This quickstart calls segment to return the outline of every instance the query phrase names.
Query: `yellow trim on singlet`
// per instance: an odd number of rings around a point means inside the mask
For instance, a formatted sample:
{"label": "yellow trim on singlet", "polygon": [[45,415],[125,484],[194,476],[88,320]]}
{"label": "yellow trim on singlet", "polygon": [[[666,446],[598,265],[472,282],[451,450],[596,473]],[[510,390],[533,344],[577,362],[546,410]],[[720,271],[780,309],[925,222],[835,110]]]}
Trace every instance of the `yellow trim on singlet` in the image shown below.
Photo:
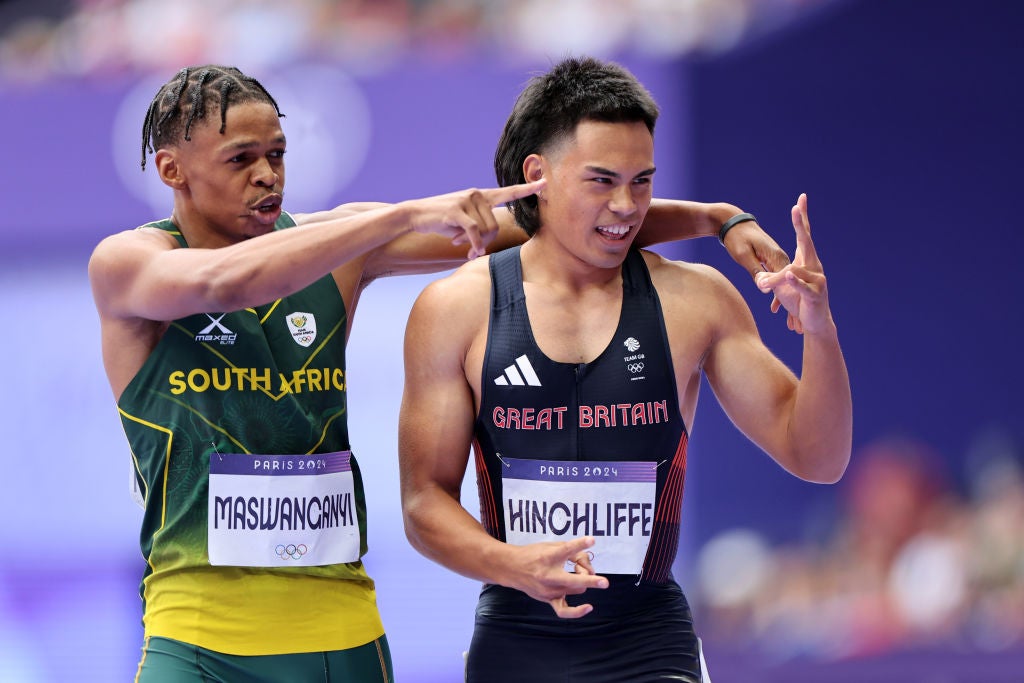
{"label": "yellow trim on singlet", "polygon": [[166,396],[166,400],[171,401],[196,416],[215,431],[223,435],[241,450],[242,453],[251,454],[238,440],[218,425],[211,421],[201,413],[188,404],[176,398]]}
{"label": "yellow trim on singlet", "polygon": [[346,321],[343,317],[325,336],[321,343],[315,348],[308,359],[301,367],[304,371],[309,366],[313,359],[317,357],[319,353],[332,338]]}
{"label": "yellow trim on singlet", "polygon": [[[137,417],[128,413],[118,406],[117,410],[124,418],[166,434],[168,438],[167,442],[164,466],[161,515],[161,521],[160,528],[154,533],[158,533],[164,526],[166,522],[167,498],[167,490],[166,490],[170,461],[170,457],[172,450],[173,432],[169,429]],[[143,482],[146,484],[147,492],[147,502],[148,500],[149,484],[142,475]],[[132,453],[133,461],[136,456]],[[149,563],[149,558],[147,557],[147,563]],[[136,467],[138,467],[137,460]]]}
{"label": "yellow trim on singlet", "polygon": [[144,488],[143,497],[143,501],[148,500],[149,492],[149,483],[146,479],[144,474],[141,469],[138,459],[134,451],[129,444],[129,450],[135,472],[142,481]]}
{"label": "yellow trim on singlet", "polygon": [[316,443],[306,454],[309,455],[313,454],[327,436],[327,431],[329,427],[333,422],[336,419],[345,413],[345,410],[340,410],[339,412],[329,418],[325,423],[320,438]]}
{"label": "yellow trim on singlet", "polygon": [[[267,312],[263,317],[259,319],[259,324],[263,325],[280,303],[282,299],[277,299],[270,307]],[[255,315],[257,312],[253,309],[246,309],[248,310],[252,310]]]}

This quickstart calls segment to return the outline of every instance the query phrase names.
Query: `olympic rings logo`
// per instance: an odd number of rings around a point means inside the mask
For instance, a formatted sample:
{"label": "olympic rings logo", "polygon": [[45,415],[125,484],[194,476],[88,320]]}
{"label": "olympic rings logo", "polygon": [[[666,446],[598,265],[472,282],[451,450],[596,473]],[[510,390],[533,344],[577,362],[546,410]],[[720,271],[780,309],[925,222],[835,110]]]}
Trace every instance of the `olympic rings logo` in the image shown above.
{"label": "olympic rings logo", "polygon": [[284,545],[280,544],[276,546],[275,550],[278,556],[283,560],[293,559],[294,560],[298,560],[309,550],[305,544],[292,544]]}
{"label": "olympic rings logo", "polygon": [[636,363],[631,363],[627,365],[628,370],[632,373],[638,373],[644,369],[644,363],[640,362]]}

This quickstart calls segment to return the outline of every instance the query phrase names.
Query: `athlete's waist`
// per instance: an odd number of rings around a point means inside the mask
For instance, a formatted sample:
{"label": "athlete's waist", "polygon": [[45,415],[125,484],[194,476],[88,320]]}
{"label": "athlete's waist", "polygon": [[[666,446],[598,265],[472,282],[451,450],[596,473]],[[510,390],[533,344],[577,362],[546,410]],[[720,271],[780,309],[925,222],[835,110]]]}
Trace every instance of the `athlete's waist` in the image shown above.
{"label": "athlete's waist", "polygon": [[[594,608],[592,613],[583,618],[589,622],[613,620],[657,610],[684,610],[689,615],[689,606],[682,589],[670,575],[664,584],[640,580],[636,576],[611,574],[605,575],[609,582],[608,589],[590,589],[580,595],[566,596],[570,605],[591,604]],[[558,617],[548,603],[537,600],[518,590],[488,583],[482,588],[477,608],[477,614],[497,618],[508,617],[542,621],[565,621]]]}
{"label": "athlete's waist", "polygon": [[160,635],[222,652],[237,654],[263,654],[340,649],[356,646],[378,637],[383,631],[376,605],[374,582],[367,576],[361,562],[327,567],[309,567],[286,570],[227,567],[210,567],[149,576],[145,583],[145,623],[147,635]]}

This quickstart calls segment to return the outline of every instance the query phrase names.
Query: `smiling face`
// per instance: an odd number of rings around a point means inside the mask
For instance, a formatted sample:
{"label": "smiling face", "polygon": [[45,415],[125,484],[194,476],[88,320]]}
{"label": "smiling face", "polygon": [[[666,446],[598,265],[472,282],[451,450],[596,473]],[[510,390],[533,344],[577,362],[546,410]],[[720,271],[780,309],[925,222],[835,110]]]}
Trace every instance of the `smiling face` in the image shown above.
{"label": "smiling face", "polygon": [[616,267],[622,264],[651,203],[654,168],[652,135],[643,122],[615,123],[585,120],[575,128],[575,135],[562,140],[545,153],[530,155],[524,164],[524,174],[530,180],[545,176],[548,181],[539,201],[540,229],[535,237],[556,243],[576,258],[596,267]]}
{"label": "smiling face", "polygon": [[280,215],[284,180],[284,157],[286,144],[275,107],[267,103],[250,101],[235,104],[227,110],[224,132],[220,133],[220,116],[207,116],[193,123],[190,141],[183,140],[157,151],[155,161],[163,181],[175,190],[174,221],[184,230],[191,246],[219,246],[269,232]]}

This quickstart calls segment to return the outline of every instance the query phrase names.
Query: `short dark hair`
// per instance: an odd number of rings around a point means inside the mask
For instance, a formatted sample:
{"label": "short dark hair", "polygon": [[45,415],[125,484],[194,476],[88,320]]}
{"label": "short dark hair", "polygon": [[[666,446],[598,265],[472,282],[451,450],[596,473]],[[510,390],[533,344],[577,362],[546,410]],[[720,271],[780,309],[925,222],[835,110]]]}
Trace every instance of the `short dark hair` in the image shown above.
{"label": "short dark hair", "polygon": [[258,80],[244,74],[238,68],[215,65],[204,65],[184,68],[160,88],[148,108],[142,129],[142,152],[141,167],[145,169],[147,153],[176,142],[181,139],[188,141],[192,124],[196,120],[202,120],[207,114],[207,97],[216,95],[221,122],[220,134],[225,132],[227,110],[230,104],[246,102],[265,102],[273,106],[279,117],[283,116],[275,100]]}
{"label": "short dark hair", "polygon": [[[620,65],[588,57],[566,58],[544,74],[533,77],[520,94],[506,123],[495,153],[494,164],[498,185],[505,186],[525,182],[523,163],[529,154],[542,153],[553,145],[574,134],[578,123],[587,120],[617,123],[643,122],[653,136],[659,110],[653,98],[632,73]],[[532,236],[540,226],[536,195],[508,202],[518,225]]]}

